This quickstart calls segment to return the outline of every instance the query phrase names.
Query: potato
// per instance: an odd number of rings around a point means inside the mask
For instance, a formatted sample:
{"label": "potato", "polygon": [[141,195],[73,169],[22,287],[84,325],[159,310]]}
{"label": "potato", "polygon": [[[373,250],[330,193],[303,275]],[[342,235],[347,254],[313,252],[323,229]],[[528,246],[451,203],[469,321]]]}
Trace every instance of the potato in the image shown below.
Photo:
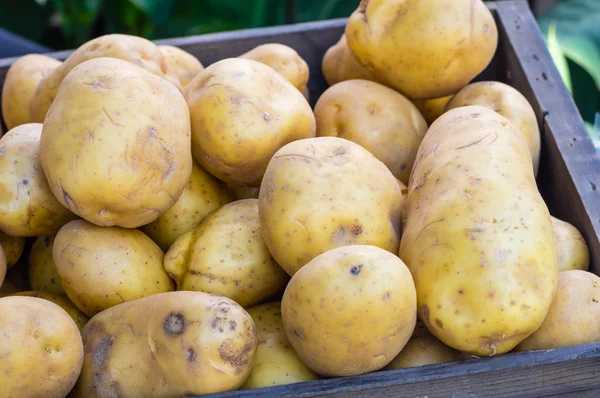
{"label": "potato", "polygon": [[581,233],[572,225],[566,222],[560,220],[552,216],[551,218],[558,255],[558,267],[559,271],[576,270],[588,271],[590,266],[590,256],[589,249]]}
{"label": "potato", "polygon": [[311,108],[302,94],[270,67],[252,60],[237,58],[223,60],[211,65],[199,74],[186,86],[185,95],[190,109],[192,128],[192,152],[195,159],[208,171],[223,181],[258,186],[270,159],[277,150],[289,142],[304,138],[315,137],[315,121]]}
{"label": "potato", "polygon": [[284,293],[281,311],[286,334],[297,354],[310,369],[323,376],[345,376],[362,374],[383,368],[403,349],[413,332],[416,320],[416,293],[412,277],[407,267],[398,257],[378,247],[362,245],[356,245],[334,249],[316,257],[293,276]]}
{"label": "potato", "polygon": [[21,237],[16,237],[10,236],[0,231],[0,245],[5,253],[7,267],[10,268],[14,266],[19,260],[24,250],[25,244],[25,238]]}
{"label": "potato", "polygon": [[470,84],[458,92],[449,102],[446,107],[446,111],[452,109],[463,106],[474,105],[481,105],[496,111],[514,124],[524,136],[528,145],[533,163],[535,175],[538,171],[541,146],[541,142],[540,133],[536,116],[532,107],[524,96],[518,91],[512,87],[506,84],[494,81],[484,81]]}
{"label": "potato", "polygon": [[198,73],[204,69],[204,68],[200,61],[193,55],[177,47],[166,45],[159,45],[158,47],[164,55],[167,65],[173,72],[180,82],[182,87],[188,84]]}
{"label": "potato", "polygon": [[238,200],[243,199],[249,199],[253,198],[258,199],[259,191],[259,187],[252,187],[242,184],[231,183],[227,185],[230,191],[235,195]]}
{"label": "potato", "polygon": [[233,390],[240,387],[250,372],[256,350],[256,328],[252,319],[241,307],[230,299],[198,292],[174,292],[156,295],[116,306],[97,315],[87,324],[82,333],[86,353],[82,372],[72,397],[177,397],[208,394]]}
{"label": "potato", "polygon": [[160,248],[148,237],[138,230],[115,227],[99,227],[83,220],[76,220],[65,225],[56,236],[53,246],[53,258],[59,278],[68,297],[82,312],[91,317],[99,312],[118,304],[155,294],[174,290],[173,282],[164,269],[162,264],[164,255]]}
{"label": "potato", "polygon": [[81,371],[83,358],[83,350],[82,339],[76,324],[64,310],[50,301],[32,297],[5,297],[0,299],[0,356],[0,372],[3,376],[2,385],[2,398],[40,398],[65,397],[73,387]]}
{"label": "potato", "polygon": [[19,292],[12,295],[15,296],[22,296],[35,297],[50,301],[59,306],[71,317],[79,329],[81,330],[90,319],[84,314],[68,299],[64,296],[52,293],[32,290],[33,291],[27,291]]}
{"label": "potato", "polygon": [[307,64],[294,49],[285,45],[277,43],[267,43],[269,44],[260,45],[238,57],[241,58],[253,60],[266,65],[272,68],[297,89],[301,91],[306,87],[309,79],[309,68]]}
{"label": "potato", "polygon": [[53,58],[39,54],[29,54],[19,58],[12,64],[7,73],[4,82],[2,93],[2,113],[6,125],[9,130],[20,125],[32,122],[31,114],[30,110],[33,97],[40,81],[59,66],[61,62]]}
{"label": "potato", "polygon": [[208,215],[197,228],[180,236],[165,255],[164,266],[166,270],[177,283],[177,290],[201,291],[231,298],[243,307],[247,307],[262,303],[278,292],[282,291],[289,279],[286,273],[273,259],[262,237],[259,219],[257,199],[247,199],[228,204]]}
{"label": "potato", "polygon": [[495,112],[480,106],[469,106],[452,110],[441,116],[429,129],[420,147],[411,177],[399,255],[410,269],[417,289],[419,317],[438,339],[457,350],[480,356],[486,356],[508,352],[540,326],[550,306],[556,287],[558,270],[557,255],[549,212],[537,188],[525,139],[511,122]]}
{"label": "potato", "polygon": [[347,22],[345,33],[349,48],[360,63],[368,69],[378,81],[412,99],[427,99],[443,97],[457,92],[487,67],[496,51],[498,40],[498,32],[493,16],[482,0],[411,0],[405,1],[363,0]]}
{"label": "potato", "polygon": [[[118,59],[136,65],[157,76],[172,83],[179,90],[183,90],[175,71],[171,70],[164,54],[154,43],[141,37],[119,34],[110,34],[96,38],[85,43],[74,51],[61,65],[41,80],[37,88],[31,104],[31,122],[42,123],[48,111],[56,96],[63,81],[76,66],[90,60],[100,58],[109,58]],[[115,85],[115,81],[107,78],[98,80],[92,75],[85,83],[92,83],[88,86],[96,91],[113,91],[109,89]],[[125,86],[131,86],[133,83],[126,83]],[[153,95],[161,96],[157,92]]]}
{"label": "potato", "polygon": [[453,96],[451,95],[443,97],[431,99],[419,100],[412,100],[413,103],[421,113],[425,120],[430,125],[443,113],[447,104]]}
{"label": "potato", "polygon": [[275,260],[291,276],[316,256],[337,247],[360,244],[377,246],[396,254],[400,238],[400,220],[402,199],[400,187],[387,167],[365,149],[350,141],[335,137],[319,137],[290,143],[277,152],[269,163],[259,193],[259,214],[264,239]]}
{"label": "potato", "polygon": [[253,368],[241,389],[249,389],[296,383],[306,381],[316,380],[320,377],[310,370],[300,359],[290,344],[285,334],[281,313],[281,302],[273,302],[253,307],[247,310],[256,325],[258,343]]}
{"label": "potato", "polygon": [[152,222],[175,203],[189,181],[192,167],[189,112],[182,94],[165,80],[127,62],[109,58],[97,58],[80,64],[65,78],[45,120],[40,145],[41,163],[53,193],[62,204],[81,217],[97,225],[133,228]]}
{"label": "potato", "polygon": [[52,250],[55,236],[47,236],[43,237],[38,237],[33,244],[28,260],[28,274],[30,286],[34,290],[65,296],[66,294],[63,288],[53,260],[53,252]]}
{"label": "potato", "polygon": [[600,342],[600,278],[592,273],[581,270],[568,270],[559,273],[557,291],[547,316],[541,326],[517,347],[517,351],[544,350],[596,342]]}
{"label": "potato", "polygon": [[347,43],[345,35],[342,35],[338,42],[327,50],[322,61],[322,72],[324,77],[330,86],[343,81],[356,79],[360,79],[373,81],[377,81],[365,67],[361,65],[349,49]]}
{"label": "potato", "polygon": [[203,169],[197,163],[193,161],[191,177],[179,198],[174,205],[159,216],[155,221],[139,228],[151,238],[165,251],[183,234],[195,228],[207,214],[234,200],[226,190],[222,183]]}
{"label": "potato", "polygon": [[0,246],[0,287],[2,287],[6,273],[7,269],[6,257],[2,248],[2,246]]}
{"label": "potato", "polygon": [[407,99],[400,94],[380,84],[365,80],[351,80],[336,84],[325,91],[319,99],[314,110],[317,127],[317,136],[335,136],[353,141],[369,151],[387,166],[395,177],[407,184],[419,145],[427,130],[427,124],[417,108]]}
{"label": "potato", "polygon": [[0,229],[10,235],[23,237],[55,234],[65,224],[77,217],[64,207],[54,196],[49,186],[40,163],[40,138],[42,131],[42,124],[34,123],[28,123],[17,127],[9,131],[0,141],[0,192],[2,196],[0,203]]}

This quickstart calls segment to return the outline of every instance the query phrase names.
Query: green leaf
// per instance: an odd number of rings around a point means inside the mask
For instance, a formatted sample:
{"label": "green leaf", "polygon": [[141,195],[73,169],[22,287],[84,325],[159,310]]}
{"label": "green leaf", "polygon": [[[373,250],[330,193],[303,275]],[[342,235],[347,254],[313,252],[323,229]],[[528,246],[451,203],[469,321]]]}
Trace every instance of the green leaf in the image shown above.
{"label": "green leaf", "polygon": [[175,4],[174,0],[129,0],[130,2],[143,12],[157,25],[162,25],[167,23],[172,13]]}
{"label": "green leaf", "polygon": [[549,27],[548,31],[547,42],[548,49],[557,68],[568,90],[572,93],[572,86],[570,72],[568,67],[567,60],[561,48],[556,36],[556,25],[553,21]]}
{"label": "green leaf", "polygon": [[[565,56],[580,66],[591,76],[595,83],[597,89],[600,89],[600,51],[593,41],[588,37],[569,34],[562,35],[558,34],[558,41]],[[560,25],[558,27],[560,31]]]}
{"label": "green leaf", "polygon": [[600,1],[596,0],[570,0],[561,2],[547,13],[538,19],[542,31],[546,32],[552,21],[558,21],[560,28],[560,33],[578,35],[587,37],[593,40],[598,47],[600,47]]}

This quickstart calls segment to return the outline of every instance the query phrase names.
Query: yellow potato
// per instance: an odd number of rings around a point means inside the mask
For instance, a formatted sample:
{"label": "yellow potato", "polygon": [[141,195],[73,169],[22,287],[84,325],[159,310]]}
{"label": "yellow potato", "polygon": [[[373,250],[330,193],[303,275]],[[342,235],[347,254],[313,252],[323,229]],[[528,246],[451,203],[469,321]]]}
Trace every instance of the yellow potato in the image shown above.
{"label": "yellow potato", "polygon": [[264,240],[276,261],[291,276],[316,256],[337,247],[360,244],[377,246],[396,254],[399,243],[402,200],[400,187],[387,167],[365,149],[350,141],[335,137],[319,137],[290,143],[277,152],[268,165],[259,194],[259,213]]}
{"label": "yellow potato", "polygon": [[195,228],[207,214],[219,208],[233,200],[232,196],[228,193],[222,183],[203,169],[197,163],[193,161],[191,177],[179,198],[174,205],[164,212],[155,221],[139,228],[151,238],[165,251],[183,234]]}
{"label": "yellow potato", "polygon": [[355,245],[331,250],[315,258],[293,276],[284,293],[281,309],[286,335],[300,358],[313,371],[323,376],[346,376],[366,373],[383,368],[403,349],[413,332],[416,320],[416,293],[412,277],[407,267],[398,257],[382,249],[373,246]]}
{"label": "yellow potato", "polygon": [[196,229],[188,232],[175,241],[165,256],[164,263],[165,269],[176,282],[178,290],[200,291],[229,297],[242,306],[247,307],[262,303],[278,292],[282,291],[289,279],[286,273],[273,259],[262,237],[259,219],[257,199],[247,199],[228,204],[208,215]]}
{"label": "yellow potato", "polygon": [[349,48],[359,62],[369,70],[379,82],[398,91],[411,99],[427,99],[443,97],[457,92],[487,67],[496,51],[498,40],[498,32],[493,16],[482,0],[408,0],[400,1],[378,0],[363,0],[347,22],[345,33]]}
{"label": "yellow potato", "polygon": [[307,85],[309,78],[309,68],[307,64],[294,49],[282,44],[276,43],[270,43],[255,47],[255,48],[241,55],[240,58],[250,59],[266,65],[272,68],[282,76],[286,80],[299,90],[302,91]]}
{"label": "yellow potato", "polygon": [[446,106],[452,97],[452,95],[443,97],[431,99],[419,100],[413,100],[414,105],[416,106],[423,116],[428,124],[430,125],[438,118],[442,115],[444,111]]}
{"label": "yellow potato", "polygon": [[73,320],[79,329],[81,330],[90,319],[84,314],[68,299],[64,296],[52,293],[32,290],[33,291],[27,291],[19,292],[12,295],[15,296],[21,296],[36,297],[42,299],[47,300],[61,307]]}
{"label": "yellow potato", "polygon": [[166,45],[159,45],[158,47],[162,52],[169,67],[178,78],[183,87],[189,83],[198,73],[204,69],[204,68],[200,61],[193,55],[177,47]]}
{"label": "yellow potato", "polygon": [[418,110],[410,101],[400,94],[380,84],[365,80],[351,80],[336,84],[325,91],[319,99],[314,110],[317,127],[317,136],[335,136],[353,141],[369,151],[387,166],[394,176],[407,184],[419,145],[427,130],[427,124]]}
{"label": "yellow potato", "polygon": [[160,248],[148,237],[138,230],[115,227],[99,227],[82,220],[76,220],[65,225],[56,236],[53,246],[53,259],[64,290],[71,301],[83,312],[90,317],[115,305],[155,294],[174,290],[173,282],[165,271],[162,264],[164,255]]}
{"label": "yellow potato", "polygon": [[32,122],[30,111],[31,103],[37,87],[42,78],[43,78],[57,68],[62,62],[41,54],[29,54],[19,58],[12,64],[7,73],[4,82],[2,93],[2,114],[6,125],[9,130],[20,125]]}
{"label": "yellow potato", "polygon": [[[103,57],[118,59],[138,66],[155,75],[172,83],[178,90],[182,90],[181,84],[175,72],[171,70],[163,53],[154,43],[141,37],[119,34],[109,34],[94,39],[87,42],[74,51],[63,63],[52,72],[43,78],[38,85],[31,104],[31,122],[42,123],[48,111],[56,96],[63,81],[76,66],[90,60]],[[107,89],[103,81],[97,81],[91,76],[87,82],[97,89]]]}
{"label": "yellow potato", "polygon": [[0,246],[0,287],[2,287],[6,273],[7,269],[6,257],[2,248],[2,246]]}
{"label": "yellow potato", "polygon": [[231,183],[227,185],[229,189],[235,196],[238,200],[245,199],[249,199],[253,198],[258,199],[259,191],[259,187],[253,187],[242,184]]}
{"label": "yellow potato", "polygon": [[49,301],[32,297],[5,297],[0,299],[0,371],[3,376],[0,389],[3,398],[64,398],[74,385],[82,369],[83,353],[82,340],[77,326],[68,314],[57,305]]}
{"label": "yellow potato", "polygon": [[479,105],[454,109],[444,114],[430,127],[420,147],[411,177],[399,255],[411,270],[417,290],[419,317],[438,339],[457,350],[480,356],[507,353],[540,326],[550,306],[556,287],[558,271],[557,254],[549,212],[537,188],[525,139],[513,124],[495,112]]}
{"label": "yellow potato", "polygon": [[373,81],[377,81],[375,77],[363,66],[357,60],[348,47],[345,35],[342,35],[339,41],[333,46],[328,49],[324,56],[322,63],[322,72],[324,77],[330,86],[343,81],[356,79],[360,79]]}
{"label": "yellow potato", "polygon": [[225,182],[233,182],[255,186],[259,185],[267,165],[274,153],[289,142],[315,136],[315,120],[310,106],[302,94],[270,67],[252,60],[237,58],[222,60],[208,67],[186,86],[185,95],[190,109],[192,128],[192,152],[196,160],[209,172]]}
{"label": "yellow potato", "polygon": [[190,134],[189,111],[182,94],[168,82],[130,63],[110,58],[97,58],[80,64],[65,78],[45,120],[40,145],[41,163],[53,193],[62,204],[81,217],[97,225],[133,228],[152,222],[176,202],[190,178],[192,166]]}
{"label": "yellow potato", "polygon": [[560,220],[552,216],[551,218],[558,255],[558,267],[559,271],[576,270],[588,271],[590,266],[590,256],[589,249],[581,233],[572,225],[566,222]]}
{"label": "yellow potato", "polygon": [[14,266],[19,260],[24,250],[25,244],[25,238],[21,237],[16,237],[10,236],[0,231],[0,245],[3,249],[6,259],[7,267],[10,268]]}
{"label": "yellow potato", "polygon": [[54,196],[49,186],[40,163],[40,138],[42,131],[42,125],[37,123],[28,123],[17,127],[9,131],[0,141],[0,194],[2,198],[0,202],[0,230],[14,236],[34,236],[55,234],[65,224],[77,217],[64,207]]}
{"label": "yellow potato", "polygon": [[512,87],[506,84],[494,81],[484,81],[470,84],[458,92],[447,104],[446,110],[452,109],[463,106],[476,105],[484,106],[497,112],[513,123],[525,137],[528,145],[533,163],[535,175],[538,171],[541,146],[541,142],[540,133],[536,116],[532,107],[524,96],[518,91]]}
{"label": "yellow potato", "polygon": [[90,320],[82,332],[85,354],[82,374],[71,396],[88,398],[99,397],[177,397],[208,394],[234,390],[240,387],[250,372],[256,350],[256,328],[252,319],[238,304],[226,298],[199,292],[173,292],[156,295],[113,307],[97,315]]}
{"label": "yellow potato", "polygon": [[38,237],[35,241],[31,249],[28,260],[28,275],[31,288],[38,291],[51,293],[59,295],[66,295],[57,272],[53,259],[53,254],[52,250],[54,241],[54,236],[46,236],[44,237]]}

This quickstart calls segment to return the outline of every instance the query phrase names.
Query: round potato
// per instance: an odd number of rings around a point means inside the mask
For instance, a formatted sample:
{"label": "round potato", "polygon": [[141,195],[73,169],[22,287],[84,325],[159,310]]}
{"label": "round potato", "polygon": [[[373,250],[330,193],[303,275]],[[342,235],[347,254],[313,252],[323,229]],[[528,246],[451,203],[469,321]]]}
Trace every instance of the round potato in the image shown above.
{"label": "round potato", "polygon": [[241,386],[251,370],[257,345],[256,328],[252,319],[238,304],[227,298],[198,292],[174,292],[155,295],[113,307],[97,315],[90,320],[82,332],[85,354],[82,373],[72,397],[177,397],[208,394],[234,390]]}
{"label": "round potato", "polygon": [[418,100],[414,100],[412,101],[417,108],[421,113],[425,120],[430,125],[442,115],[444,111],[446,106],[450,100],[454,96],[450,95],[444,97],[432,99]]}
{"label": "round potato", "polygon": [[578,270],[567,270],[559,273],[557,291],[547,316],[540,327],[517,347],[517,351],[542,350],[551,349],[595,342],[600,342],[600,278],[596,275],[586,271]]}
{"label": "round potato", "polygon": [[278,149],[290,142],[304,138],[315,137],[315,120],[310,106],[301,93],[270,67],[249,59],[236,58],[223,60],[211,65],[199,74],[186,87],[185,92],[191,115],[192,131],[192,152],[196,160],[209,172],[225,182],[240,183],[255,186],[259,185],[269,160]]}
{"label": "round potato", "polygon": [[202,168],[194,161],[192,167],[191,178],[176,203],[163,213],[154,221],[140,228],[145,233],[151,238],[165,251],[183,234],[195,228],[207,214],[219,208],[233,200],[232,196],[228,193],[222,183]]}
{"label": "round potato", "polygon": [[6,125],[9,130],[20,125],[32,122],[31,111],[31,104],[39,82],[47,75],[57,68],[62,63],[54,58],[39,54],[29,54],[19,58],[12,64],[7,73],[4,81],[2,93],[2,114]]}
{"label": "round potato", "polygon": [[478,82],[470,84],[458,92],[447,104],[446,110],[448,110],[463,106],[476,105],[484,106],[493,110],[500,114],[510,121],[516,126],[526,139],[530,152],[533,164],[535,175],[538,171],[541,146],[541,139],[537,119],[534,110],[525,97],[518,91],[512,87],[506,84],[494,81],[488,81],[484,82]]}
{"label": "round potato", "polygon": [[10,268],[14,266],[19,260],[24,250],[25,244],[25,238],[21,237],[16,237],[10,236],[0,231],[0,245],[5,253],[7,267]]}
{"label": "round potato", "polygon": [[2,287],[6,273],[7,269],[6,257],[2,248],[2,246],[0,246],[0,287]]}
{"label": "round potato", "polygon": [[158,47],[162,52],[169,67],[178,78],[183,88],[186,85],[200,72],[204,69],[204,68],[200,61],[193,55],[177,47],[166,45],[159,45]]}
{"label": "round potato", "polygon": [[427,124],[417,108],[407,99],[395,91],[377,83],[365,80],[351,80],[336,84],[325,91],[319,99],[314,110],[317,127],[317,136],[335,136],[353,141],[369,151],[387,166],[395,177],[407,184],[419,145],[428,128]]}
{"label": "round potato", "polygon": [[327,50],[322,61],[322,72],[324,77],[330,86],[343,81],[357,79],[376,81],[375,77],[363,66],[357,60],[348,47],[345,35],[342,35],[338,42]]}
{"label": "round potato", "polygon": [[83,218],[97,225],[133,228],[150,223],[175,203],[189,181],[192,167],[189,111],[183,96],[173,85],[139,67],[124,61],[108,58],[97,58],[80,64],[65,78],[45,120],[40,144],[41,162],[52,191],[61,204]]}
{"label": "round potato", "polygon": [[0,359],[0,372],[3,376],[2,385],[2,398],[9,398],[64,398],[73,387],[82,369],[83,355],[82,339],[76,324],[64,310],[50,301],[32,297],[5,297],[0,299]]}
{"label": "round potato", "polygon": [[346,376],[366,373],[383,368],[403,349],[413,332],[416,321],[416,293],[412,277],[408,269],[398,257],[382,249],[372,246],[357,245],[334,249],[316,257],[293,276],[284,293],[281,309],[286,335],[300,358],[313,371],[323,376]]}
{"label": "round potato", "polygon": [[258,343],[253,368],[241,389],[250,389],[289,384],[319,379],[319,376],[309,369],[300,359],[290,344],[285,334],[281,313],[281,302],[273,302],[249,308],[247,311],[254,321],[257,329],[257,337]]}
{"label": "round potato", "polygon": [[83,312],[90,317],[99,312],[118,304],[155,294],[174,290],[173,282],[163,268],[163,252],[153,241],[139,230],[116,227],[99,227],[83,220],[76,220],[65,225],[56,236],[53,246],[53,259],[64,290],[71,301]]}
{"label": "round potato", "polygon": [[70,301],[64,296],[52,293],[32,290],[34,291],[28,291],[18,292],[12,295],[15,296],[22,296],[35,297],[50,301],[59,306],[68,313],[68,314],[73,320],[79,329],[81,330],[90,319],[84,314]]}
{"label": "round potato", "polygon": [[387,167],[364,148],[350,141],[335,137],[319,137],[290,143],[277,152],[270,161],[259,192],[259,214],[264,239],[275,260],[291,276],[316,256],[336,247],[360,244],[377,246],[396,254],[399,245],[402,198],[400,187]]}
{"label": "round potato", "polygon": [[584,238],[577,228],[570,224],[551,216],[551,218],[558,255],[558,267],[559,271],[576,270],[588,271],[590,266],[590,256],[589,249]]}
{"label": "round potato", "polygon": [[247,307],[262,303],[278,292],[283,290],[289,278],[285,272],[273,259],[262,237],[258,213],[258,199],[247,199],[228,204],[208,215],[196,229],[185,234],[175,241],[165,256],[164,265],[165,269],[176,282],[178,290],[202,291],[231,298],[243,307]]}
{"label": "round potato", "polygon": [[51,293],[64,296],[66,294],[63,288],[54,263],[52,251],[54,240],[54,236],[46,236],[44,237],[38,237],[33,244],[28,260],[28,275],[31,288],[38,291]]}
{"label": "round potato", "polygon": [[271,43],[260,45],[238,57],[256,61],[266,65],[272,68],[296,88],[301,91],[306,87],[309,79],[309,68],[307,64],[294,49],[285,45],[277,43]]}
{"label": "round potato", "polygon": [[425,0],[413,1],[363,0],[347,22],[345,33],[349,48],[360,63],[376,77],[377,81],[400,92],[411,99],[427,99],[443,97],[457,92],[487,67],[496,51],[498,40],[498,32],[493,16],[482,0]]}
{"label": "round potato", "polygon": [[42,124],[34,123],[27,123],[14,128],[0,139],[0,190],[2,197],[0,204],[0,229],[10,235],[23,237],[55,234],[65,224],[77,217],[68,210],[56,199],[49,186],[40,163],[40,138],[42,131]]}

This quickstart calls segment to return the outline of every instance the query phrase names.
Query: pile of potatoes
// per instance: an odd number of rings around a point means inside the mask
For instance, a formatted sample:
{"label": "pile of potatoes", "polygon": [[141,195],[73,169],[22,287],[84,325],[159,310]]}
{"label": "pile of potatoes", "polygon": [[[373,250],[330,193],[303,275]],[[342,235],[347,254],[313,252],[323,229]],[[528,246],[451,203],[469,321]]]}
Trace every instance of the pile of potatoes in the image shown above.
{"label": "pile of potatoes", "polygon": [[62,63],[42,55],[25,55],[10,67],[2,91],[2,114],[9,131],[0,139],[0,370],[3,377],[1,397],[180,397],[278,385],[504,354],[513,351],[547,349],[600,341],[600,278],[589,272],[590,258],[586,242],[575,227],[551,216],[536,186],[541,142],[536,114],[523,95],[501,82],[471,82],[488,66],[496,50],[499,35],[493,18],[481,0],[433,0],[407,1],[363,0],[349,19],[343,37],[324,54],[322,70],[330,86],[312,109],[307,100],[308,66],[295,50],[275,42],[205,67],[190,53],[132,36],[107,34],[83,45]]}

